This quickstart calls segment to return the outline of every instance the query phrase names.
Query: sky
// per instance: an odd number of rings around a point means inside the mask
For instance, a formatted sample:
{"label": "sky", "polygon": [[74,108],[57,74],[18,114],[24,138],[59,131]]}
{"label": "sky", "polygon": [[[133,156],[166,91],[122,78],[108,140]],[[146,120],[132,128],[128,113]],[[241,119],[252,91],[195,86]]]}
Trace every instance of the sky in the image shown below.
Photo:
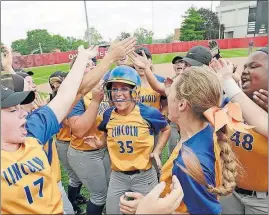
{"label": "sky", "polygon": [[[180,27],[182,21],[182,17],[187,9],[193,5],[197,7],[211,8],[211,3],[214,12],[219,4],[219,1],[86,1],[89,25],[95,27],[102,36],[105,41],[113,40],[123,31],[131,33],[139,27],[154,31],[154,39],[159,39],[164,38],[168,35],[174,33],[174,29]],[[86,22],[84,5],[84,1],[1,1],[1,40],[4,44],[11,45],[12,41],[19,39],[25,39],[27,31],[37,29],[47,29],[50,34],[59,34],[64,37],[71,36],[79,39],[83,39],[86,28]]]}

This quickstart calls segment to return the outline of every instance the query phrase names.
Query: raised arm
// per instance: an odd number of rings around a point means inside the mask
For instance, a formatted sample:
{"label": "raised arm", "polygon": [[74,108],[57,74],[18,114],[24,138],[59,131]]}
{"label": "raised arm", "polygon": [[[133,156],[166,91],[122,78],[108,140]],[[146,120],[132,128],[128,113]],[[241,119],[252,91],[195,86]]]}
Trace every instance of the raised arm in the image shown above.
{"label": "raised arm", "polygon": [[103,91],[101,90],[101,86],[99,83],[92,91],[92,100],[85,112],[84,106],[81,102],[75,106],[74,111],[71,112],[71,117],[68,116],[68,123],[70,127],[72,132],[75,136],[79,138],[83,138],[86,134],[92,127],[95,124],[99,106],[103,98]]}
{"label": "raised arm", "polygon": [[143,57],[139,55],[134,52],[130,53],[129,56],[132,62],[139,67],[144,69],[145,74],[148,81],[152,89],[161,94],[162,95],[166,95],[165,92],[165,88],[164,84],[159,82],[155,76],[152,70],[153,68],[147,58],[144,52],[145,51],[142,51]]}
{"label": "raised arm", "polygon": [[107,54],[101,61],[90,73],[86,74],[83,80],[79,89],[79,93],[81,97],[82,96],[86,94],[93,89],[93,87],[97,85],[98,83],[109,69],[112,63],[116,62],[116,61],[121,59],[128,54],[133,51],[136,43],[136,38],[131,37],[122,41],[113,43],[110,47]]}
{"label": "raised arm", "polygon": [[52,110],[56,116],[59,123],[63,121],[63,120],[66,116],[74,102],[77,96],[78,90],[80,86],[84,74],[84,70],[86,66],[88,59],[92,57],[95,54],[92,46],[88,49],[83,49],[85,48],[81,45],[78,49],[78,55],[76,60],[71,70],[65,79],[60,86],[56,96],[54,97],[48,105]]}
{"label": "raised arm", "polygon": [[255,127],[253,130],[262,135],[266,137],[268,137],[268,113],[265,111],[249,98],[236,83],[234,79],[232,77],[233,67],[232,63],[224,61],[223,59],[219,59],[219,62],[215,62],[216,66],[217,69],[215,69],[218,75],[220,81],[223,87],[223,89],[227,97],[231,99],[232,102],[237,103],[239,104],[241,108],[243,113],[243,117],[246,123],[250,125]]}

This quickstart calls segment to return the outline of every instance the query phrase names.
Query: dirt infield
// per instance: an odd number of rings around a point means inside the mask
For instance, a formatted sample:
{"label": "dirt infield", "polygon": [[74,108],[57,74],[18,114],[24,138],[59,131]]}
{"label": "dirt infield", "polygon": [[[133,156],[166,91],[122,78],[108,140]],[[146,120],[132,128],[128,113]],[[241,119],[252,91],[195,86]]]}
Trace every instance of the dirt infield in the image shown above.
{"label": "dirt infield", "polygon": [[[173,68],[171,63],[166,63],[164,64],[155,64],[154,67],[156,71],[156,74],[160,75],[164,77],[172,77],[174,74]],[[230,60],[236,65],[238,65],[238,69],[237,70],[238,72],[243,71],[243,67],[245,60],[246,62],[247,57],[239,57],[235,58],[231,58],[228,60]],[[37,86],[38,91],[46,93],[50,93],[51,91],[50,87],[48,83],[46,83]]]}

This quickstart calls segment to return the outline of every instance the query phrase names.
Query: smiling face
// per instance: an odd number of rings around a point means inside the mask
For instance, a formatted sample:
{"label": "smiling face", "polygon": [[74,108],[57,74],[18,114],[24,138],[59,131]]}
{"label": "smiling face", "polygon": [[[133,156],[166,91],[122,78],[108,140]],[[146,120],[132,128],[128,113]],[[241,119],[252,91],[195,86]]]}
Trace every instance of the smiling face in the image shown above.
{"label": "smiling face", "polygon": [[111,95],[113,102],[116,107],[118,111],[123,111],[127,110],[131,107],[133,107],[134,103],[133,99],[131,95],[132,86],[128,84],[124,83],[114,82],[112,84],[111,91]]}
{"label": "smiling face", "polygon": [[25,128],[27,112],[23,110],[19,105],[13,107],[1,109],[1,139],[4,143],[17,144],[23,143],[25,139],[27,134],[27,130]]}
{"label": "smiling face", "polygon": [[256,51],[249,56],[245,65],[244,66],[244,70],[241,77],[242,84],[242,88],[244,92],[248,97],[252,98],[254,92],[259,90],[261,89],[268,90],[268,55],[265,53],[260,51]]}

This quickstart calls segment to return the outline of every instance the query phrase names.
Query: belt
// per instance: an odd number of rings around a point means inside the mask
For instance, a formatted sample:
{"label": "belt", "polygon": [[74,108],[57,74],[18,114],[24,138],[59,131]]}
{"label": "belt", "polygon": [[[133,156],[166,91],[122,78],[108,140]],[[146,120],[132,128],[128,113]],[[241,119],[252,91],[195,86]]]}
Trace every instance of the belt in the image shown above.
{"label": "belt", "polygon": [[133,175],[141,172],[139,171],[141,170],[135,170],[131,171],[120,171],[124,174],[129,175]]}
{"label": "belt", "polygon": [[[247,190],[237,187],[235,189],[236,192],[244,195],[255,196],[257,196],[257,193],[260,193],[255,191],[249,190]],[[264,192],[262,193],[266,193],[267,196],[268,194],[268,192]]]}
{"label": "belt", "polygon": [[98,151],[100,149],[94,149],[92,150],[80,150],[84,152],[89,152]]}

